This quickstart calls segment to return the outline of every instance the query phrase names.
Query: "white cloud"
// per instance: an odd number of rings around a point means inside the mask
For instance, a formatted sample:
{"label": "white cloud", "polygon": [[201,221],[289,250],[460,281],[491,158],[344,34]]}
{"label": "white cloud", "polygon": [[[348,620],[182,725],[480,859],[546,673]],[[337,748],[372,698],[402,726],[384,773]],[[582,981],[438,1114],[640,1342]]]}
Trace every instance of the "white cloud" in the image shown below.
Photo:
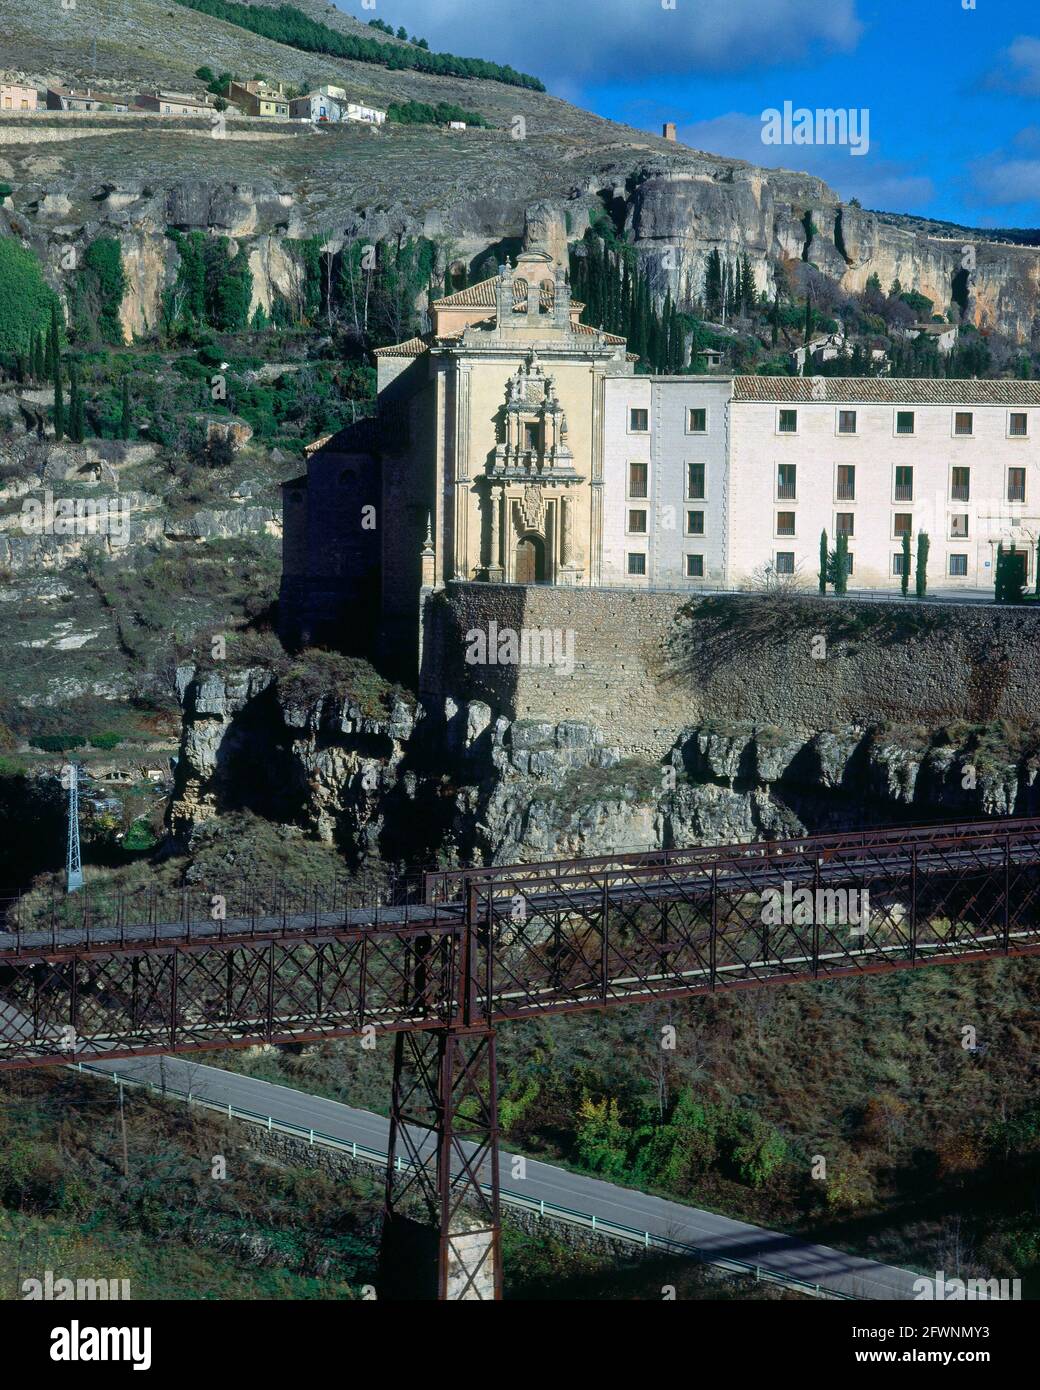
{"label": "white cloud", "polygon": [[489,3],[485,0],[440,0],[432,7],[427,0],[387,0],[375,12],[362,10],[359,0],[341,0],[340,8],[365,22],[376,16],[429,40],[431,48],[508,63],[554,84],[558,81],[625,79],[700,72],[736,72],[802,60],[816,52],[852,51],[863,29],[857,14],[857,0],[676,0],[523,0],[522,4]]}
{"label": "white cloud", "polygon": [[767,167],[782,167],[815,175],[822,179],[844,199],[857,197],[863,206],[897,212],[920,212],[936,194],[932,178],[905,163],[880,158],[873,140],[869,153],[863,156],[852,156],[847,148],[831,145],[776,146],[763,144],[761,137],[763,126],[760,114],[730,113],[712,119],[681,126],[677,133],[682,142],[709,153],[726,155]]}
{"label": "white cloud", "polygon": [[1000,56],[998,65],[988,74],[987,86],[1029,97],[1040,97],[1040,38],[1024,35],[1016,38]]}
{"label": "white cloud", "polygon": [[981,202],[1003,207],[1019,206],[1029,204],[1040,205],[1040,159],[991,159],[978,160],[972,167],[971,173],[974,196]]}

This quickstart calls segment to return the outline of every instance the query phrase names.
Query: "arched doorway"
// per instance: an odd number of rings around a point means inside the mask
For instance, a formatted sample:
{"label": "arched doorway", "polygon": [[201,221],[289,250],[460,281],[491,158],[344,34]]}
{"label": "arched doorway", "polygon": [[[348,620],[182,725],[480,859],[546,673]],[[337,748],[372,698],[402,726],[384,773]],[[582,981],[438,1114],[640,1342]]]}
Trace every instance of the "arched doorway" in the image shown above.
{"label": "arched doorway", "polygon": [[546,578],[545,557],[545,547],[542,538],[536,534],[528,533],[519,539],[516,546],[514,569],[514,581],[519,584],[530,584],[544,582]]}

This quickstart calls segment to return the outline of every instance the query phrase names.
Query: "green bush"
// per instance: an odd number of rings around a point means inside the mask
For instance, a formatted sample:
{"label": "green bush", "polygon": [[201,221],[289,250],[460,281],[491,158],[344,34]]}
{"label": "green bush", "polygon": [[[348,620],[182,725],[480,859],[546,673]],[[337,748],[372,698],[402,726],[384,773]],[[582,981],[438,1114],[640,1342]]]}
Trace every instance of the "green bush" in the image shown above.
{"label": "green bush", "polygon": [[41,267],[36,255],[11,236],[0,236],[0,351],[17,355],[27,353],[34,336],[50,324],[52,306],[58,306],[58,298],[44,280]]}
{"label": "green bush", "polygon": [[98,734],[92,735],[89,740],[91,746],[96,749],[105,750],[112,750],[121,744],[123,740],[121,735],[112,731],[107,731]]}
{"label": "green bush", "polygon": [[453,121],[463,122],[470,126],[489,127],[490,123],[480,114],[463,108],[454,103],[440,102],[434,105],[409,100],[403,103],[391,103],[387,109],[387,120],[402,124],[432,124],[446,126]]}
{"label": "green bush", "polygon": [[85,746],[86,740],[83,736],[75,734],[41,734],[33,737],[29,740],[32,746],[46,752],[62,753]]}
{"label": "green bush", "polygon": [[125,849],[133,851],[144,851],[151,850],[158,842],[156,837],[147,821],[138,819],[129,828],[122,842]]}

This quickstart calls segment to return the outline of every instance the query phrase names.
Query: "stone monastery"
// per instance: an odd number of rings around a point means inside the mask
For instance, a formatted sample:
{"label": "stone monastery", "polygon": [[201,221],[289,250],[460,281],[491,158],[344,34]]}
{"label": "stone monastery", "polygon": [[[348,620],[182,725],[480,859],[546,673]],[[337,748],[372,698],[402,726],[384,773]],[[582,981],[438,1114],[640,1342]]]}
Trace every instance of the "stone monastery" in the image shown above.
{"label": "stone monastery", "polygon": [[898,589],[904,564],[903,535],[929,534],[929,590],[992,589],[997,545],[1014,546],[1027,583],[1034,583],[1040,539],[1040,382],[640,375],[623,339],[581,322],[582,304],[572,301],[566,276],[545,251],[528,250],[489,279],[433,303],[430,333],[378,350],[378,415],[310,447],[307,474],[284,485],[283,627],[291,638],[415,654],[423,596],[452,582],[653,587],[692,591],[780,581],[816,587],[821,532],[847,537],[851,589]]}

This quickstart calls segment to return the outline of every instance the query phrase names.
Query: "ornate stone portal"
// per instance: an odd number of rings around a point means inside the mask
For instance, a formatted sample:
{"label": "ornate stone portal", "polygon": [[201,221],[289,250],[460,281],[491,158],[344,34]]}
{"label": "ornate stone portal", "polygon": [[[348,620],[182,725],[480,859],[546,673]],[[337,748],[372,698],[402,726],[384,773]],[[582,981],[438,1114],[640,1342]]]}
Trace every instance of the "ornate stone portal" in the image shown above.
{"label": "ornate stone portal", "polygon": [[[574,541],[574,501],[567,493],[586,480],[576,469],[569,445],[566,414],[558,398],[554,378],[545,372],[533,348],[507,382],[495,450],[488,463],[485,498],[485,532],[488,578],[494,581],[578,583],[584,574],[584,558]],[[547,282],[547,297],[553,284]]]}

